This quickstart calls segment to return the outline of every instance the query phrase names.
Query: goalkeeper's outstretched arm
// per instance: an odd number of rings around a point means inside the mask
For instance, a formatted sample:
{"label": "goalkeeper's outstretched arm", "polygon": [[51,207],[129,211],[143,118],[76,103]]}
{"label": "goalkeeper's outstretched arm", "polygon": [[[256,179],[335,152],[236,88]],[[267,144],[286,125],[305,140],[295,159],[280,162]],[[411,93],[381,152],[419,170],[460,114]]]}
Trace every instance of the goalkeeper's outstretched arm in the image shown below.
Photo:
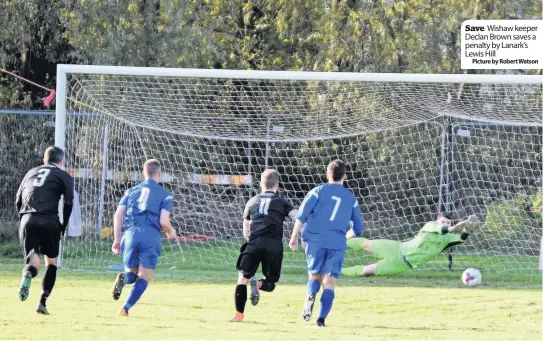
{"label": "goalkeeper's outstretched arm", "polygon": [[465,220],[461,221],[455,225],[451,227],[448,227],[447,232],[452,233],[450,232],[454,232],[461,233],[461,238],[464,234],[465,236],[466,237],[461,239],[465,240],[470,234],[472,234],[479,224],[480,222],[477,216],[475,215],[471,215]]}

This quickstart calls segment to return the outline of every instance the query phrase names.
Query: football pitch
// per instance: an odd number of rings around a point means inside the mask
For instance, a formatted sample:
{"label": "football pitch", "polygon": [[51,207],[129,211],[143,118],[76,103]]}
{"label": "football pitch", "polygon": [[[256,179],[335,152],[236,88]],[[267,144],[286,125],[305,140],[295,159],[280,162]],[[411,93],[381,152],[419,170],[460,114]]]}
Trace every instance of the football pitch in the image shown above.
{"label": "football pitch", "polygon": [[[497,339],[520,340],[541,340],[542,302],[541,279],[536,277],[483,276],[483,284],[475,288],[464,287],[459,280],[460,271],[410,274],[384,278],[340,279],[332,312],[327,320],[327,328],[315,328],[315,319],[308,323],[301,319],[301,308],[305,293],[305,276],[301,274],[285,274],[274,293],[263,293],[259,304],[255,308],[248,302],[243,323],[228,323],[234,312],[233,301],[236,272],[212,273],[194,270],[174,270],[160,269],[139,303],[131,310],[128,318],[116,316],[131,287],[126,287],[120,301],[112,301],[111,288],[116,272],[80,272],[72,270],[59,270],[55,289],[47,303],[51,316],[37,315],[34,310],[40,294],[40,278],[34,279],[27,302],[18,302],[19,264],[9,259],[0,270],[0,339],[249,339],[330,340],[353,339],[385,339],[482,340]],[[315,313],[320,308],[316,302]]]}

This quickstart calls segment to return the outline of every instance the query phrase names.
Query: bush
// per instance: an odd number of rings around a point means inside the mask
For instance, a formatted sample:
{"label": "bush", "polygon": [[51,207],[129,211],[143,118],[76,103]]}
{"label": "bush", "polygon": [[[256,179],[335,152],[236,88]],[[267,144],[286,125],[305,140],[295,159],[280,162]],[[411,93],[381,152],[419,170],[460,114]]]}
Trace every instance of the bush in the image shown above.
{"label": "bush", "polygon": [[11,222],[1,222],[0,235],[0,258],[17,258],[22,257],[22,250],[19,242],[18,231],[18,223],[9,221]]}
{"label": "bush", "polygon": [[[505,200],[495,204],[487,205],[486,225],[486,229],[492,236],[493,244],[500,242],[499,246],[514,247],[520,247],[519,242],[531,243],[537,227],[541,225],[542,213],[542,193],[540,191],[533,195],[527,195],[522,193],[509,200]],[[528,245],[524,245],[528,249],[532,248]],[[490,241],[488,237],[486,241]]]}
{"label": "bush", "polygon": [[16,222],[9,221],[7,222],[0,222],[1,227],[0,230],[0,244],[3,244],[7,242],[18,241],[18,223]]}

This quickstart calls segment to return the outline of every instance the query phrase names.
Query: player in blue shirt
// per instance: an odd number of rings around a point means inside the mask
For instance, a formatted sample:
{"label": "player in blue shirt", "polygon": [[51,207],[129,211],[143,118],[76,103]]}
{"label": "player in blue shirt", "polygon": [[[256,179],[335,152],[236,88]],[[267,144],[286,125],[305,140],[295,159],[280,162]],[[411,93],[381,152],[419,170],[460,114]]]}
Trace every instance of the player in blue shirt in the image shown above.
{"label": "player in blue shirt", "polygon": [[[327,177],[328,183],[315,188],[308,193],[299,209],[297,218],[289,245],[294,252],[298,246],[298,235],[303,227],[302,238],[306,245],[305,250],[309,276],[307,287],[307,296],[302,315],[307,322],[311,319],[315,299],[322,283],[324,289],[321,298],[321,307],[317,326],[324,327],[326,318],[331,309],[335,294],[334,293],[337,278],[341,272],[347,245],[346,240],[361,235],[363,230],[363,221],[357,200],[351,191],[343,187],[343,182],[346,178],[346,168],[345,163],[337,159],[327,166]],[[352,229],[347,232],[347,226],[352,223]]]}
{"label": "player in blue shirt", "polygon": [[[161,166],[158,160],[152,159],[146,161],[143,167],[143,173],[145,181],[127,190],[120,202],[114,217],[114,242],[111,250],[116,254],[122,253],[125,271],[118,274],[113,289],[113,298],[118,301],[124,285],[135,283],[125,303],[119,312],[119,316],[128,316],[128,311],[139,299],[147,287],[157,263],[162,248],[160,228],[164,229],[169,239],[175,240],[176,233],[170,222],[170,214],[173,208],[173,196],[158,183],[161,176]],[[123,216],[124,220],[125,232],[120,240]]]}

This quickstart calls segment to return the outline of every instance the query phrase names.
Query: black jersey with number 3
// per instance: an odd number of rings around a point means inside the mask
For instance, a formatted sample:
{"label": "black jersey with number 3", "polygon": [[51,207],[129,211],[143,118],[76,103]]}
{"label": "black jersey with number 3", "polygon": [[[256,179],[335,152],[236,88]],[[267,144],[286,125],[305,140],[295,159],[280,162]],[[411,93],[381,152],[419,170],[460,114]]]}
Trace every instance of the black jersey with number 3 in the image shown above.
{"label": "black jersey with number 3", "polygon": [[278,196],[273,192],[265,192],[255,196],[249,200],[245,207],[244,218],[251,221],[250,226],[249,241],[257,237],[266,237],[281,240],[283,236],[283,224],[285,219],[294,208],[288,201]]}
{"label": "black jersey with number 3", "polygon": [[73,178],[65,171],[53,164],[47,164],[32,169],[28,171],[21,184],[17,193],[16,202],[17,209],[20,215],[28,213],[36,213],[44,215],[58,216],[59,199],[64,195],[65,204],[69,204],[70,209],[73,201],[74,183]]}

